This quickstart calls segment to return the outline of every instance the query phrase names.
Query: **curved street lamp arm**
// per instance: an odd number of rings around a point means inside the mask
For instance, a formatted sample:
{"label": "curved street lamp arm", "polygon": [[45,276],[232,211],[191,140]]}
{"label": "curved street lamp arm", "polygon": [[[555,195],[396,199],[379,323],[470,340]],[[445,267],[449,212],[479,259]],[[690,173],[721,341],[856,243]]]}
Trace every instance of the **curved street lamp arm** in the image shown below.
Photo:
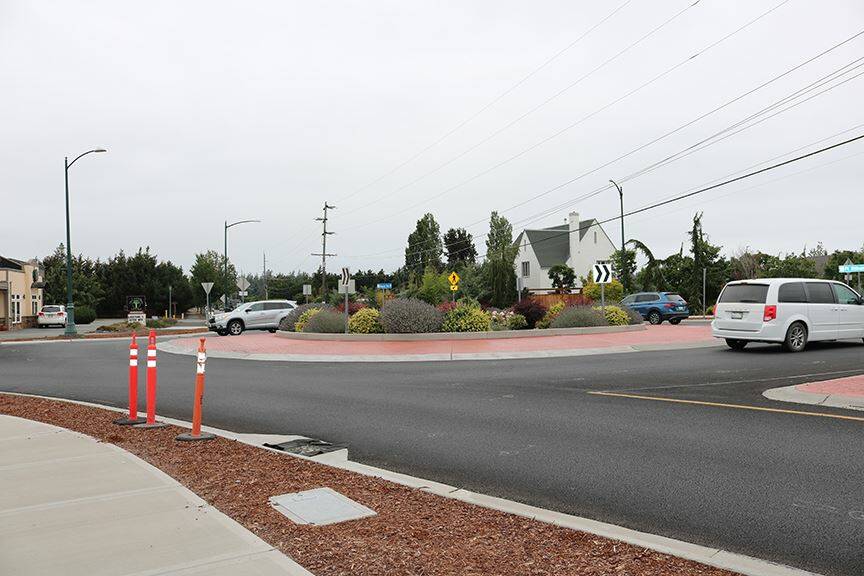
{"label": "curved street lamp arm", "polygon": [[92,149],[77,156],[72,162],[67,164],[66,169],[70,168],[75,162],[84,156],[91,153],[98,153],[105,152],[108,150],[102,149]]}
{"label": "curved street lamp arm", "polygon": [[262,221],[257,219],[252,219],[250,220],[245,220],[237,221],[233,223],[225,225],[226,229],[234,226],[237,225],[245,223],[259,223]]}

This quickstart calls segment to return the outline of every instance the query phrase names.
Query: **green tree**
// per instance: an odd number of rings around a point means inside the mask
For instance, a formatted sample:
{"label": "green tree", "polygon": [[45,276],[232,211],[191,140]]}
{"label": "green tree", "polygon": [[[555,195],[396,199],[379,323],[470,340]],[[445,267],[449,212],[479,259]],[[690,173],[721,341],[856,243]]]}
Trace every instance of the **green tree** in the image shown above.
{"label": "green tree", "polygon": [[848,259],[855,263],[864,263],[864,255],[858,252],[847,250],[839,250],[832,252],[826,263],[824,274],[825,279],[844,281],[845,275],[839,271],[839,267],[845,264]]}
{"label": "green tree", "polygon": [[447,265],[450,270],[461,270],[465,264],[475,262],[477,254],[472,235],[463,228],[452,228],[447,231],[443,238],[444,244],[447,254]]}
{"label": "green tree", "polygon": [[636,252],[633,250],[628,250],[625,246],[625,251],[618,250],[614,251],[611,257],[614,272],[616,277],[621,283],[625,292],[629,293],[632,288],[633,279],[635,275],[637,266],[636,263]]}
{"label": "green tree", "polygon": [[655,258],[652,251],[641,241],[635,239],[631,239],[626,243],[634,247],[634,252],[641,252],[646,259],[648,261],[635,277],[635,283],[641,291],[654,291],[664,289],[666,282],[663,271],[663,260]]}
{"label": "green tree", "polygon": [[516,275],[514,267],[514,261],[519,249],[514,243],[512,236],[512,225],[506,218],[493,211],[490,220],[490,229],[486,243],[487,248],[486,261],[484,266],[485,280],[489,295],[489,302],[492,306],[503,308],[510,306],[517,299],[516,286]]}
{"label": "green tree", "polygon": [[195,262],[190,270],[191,275],[190,286],[192,292],[194,304],[200,307],[204,306],[206,302],[206,294],[201,286],[201,282],[214,282],[210,295],[211,305],[226,293],[230,294],[236,291],[237,272],[234,266],[229,260],[228,267],[228,276],[227,287],[231,289],[226,291],[226,283],[224,275],[223,256],[214,250],[210,250],[195,255]]}
{"label": "green tree", "polygon": [[[721,246],[716,246],[710,243],[708,238],[703,231],[702,222],[703,213],[694,214],[692,227],[688,234],[690,238],[692,259],[685,268],[682,286],[678,289],[687,300],[698,310],[709,305],[715,301],[728,277],[729,266],[725,259],[720,256]],[[706,275],[706,293],[703,300],[703,269]]]}
{"label": "green tree", "polygon": [[440,228],[434,217],[430,212],[417,221],[415,231],[408,236],[408,244],[405,251],[405,267],[409,271],[421,274],[430,266],[439,272],[444,268],[441,259],[443,251]]}
{"label": "green tree", "polygon": [[431,266],[425,271],[418,287],[409,292],[412,297],[417,298],[435,306],[449,299],[451,291],[447,273],[443,272],[439,273]]}
{"label": "green tree", "polygon": [[[72,257],[73,303],[78,306],[85,305],[96,309],[104,296],[104,292],[97,273],[99,263],[79,255]],[[43,299],[44,304],[67,304],[66,281],[66,252],[64,244],[60,244],[55,250],[53,254],[43,259],[42,264],[45,270],[45,285]]]}
{"label": "green tree", "polygon": [[575,273],[573,269],[565,264],[558,264],[550,267],[548,274],[556,293],[560,294],[569,293],[572,289],[575,282]]}

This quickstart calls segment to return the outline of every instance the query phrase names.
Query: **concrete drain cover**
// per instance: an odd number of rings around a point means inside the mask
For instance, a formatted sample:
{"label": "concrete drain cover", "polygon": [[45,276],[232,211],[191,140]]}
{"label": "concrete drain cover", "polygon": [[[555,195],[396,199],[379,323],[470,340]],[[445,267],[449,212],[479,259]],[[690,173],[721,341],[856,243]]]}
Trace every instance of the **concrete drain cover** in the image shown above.
{"label": "concrete drain cover", "polygon": [[322,440],[307,438],[303,438],[276,444],[265,443],[264,446],[280,450],[294,454],[310,457],[347,448],[347,444],[334,444]]}
{"label": "concrete drain cover", "polygon": [[285,494],[271,497],[270,502],[279,512],[298,524],[325,525],[377,515],[374,511],[352,500],[329,488],[324,487],[301,492]]}

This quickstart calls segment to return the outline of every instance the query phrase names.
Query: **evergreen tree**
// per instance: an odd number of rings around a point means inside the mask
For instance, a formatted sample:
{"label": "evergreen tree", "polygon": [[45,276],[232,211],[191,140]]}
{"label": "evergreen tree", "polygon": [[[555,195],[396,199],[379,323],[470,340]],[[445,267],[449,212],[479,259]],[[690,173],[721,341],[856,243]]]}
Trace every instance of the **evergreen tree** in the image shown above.
{"label": "evergreen tree", "polygon": [[467,263],[474,263],[476,259],[477,254],[472,235],[463,228],[452,228],[447,231],[443,238],[445,247],[447,254],[447,266],[451,269],[460,269]]}
{"label": "evergreen tree", "polygon": [[430,212],[417,221],[415,231],[409,235],[407,247],[405,251],[405,266],[407,270],[420,277],[429,266],[440,272],[444,268],[441,259],[443,251],[440,228],[434,217]]}
{"label": "evergreen tree", "polygon": [[504,308],[513,304],[517,297],[516,284],[516,275],[514,267],[514,261],[518,252],[518,247],[514,244],[512,236],[512,225],[505,217],[499,216],[497,212],[492,211],[490,221],[490,230],[486,242],[487,250],[484,268],[486,284],[489,295],[489,302],[493,307]]}

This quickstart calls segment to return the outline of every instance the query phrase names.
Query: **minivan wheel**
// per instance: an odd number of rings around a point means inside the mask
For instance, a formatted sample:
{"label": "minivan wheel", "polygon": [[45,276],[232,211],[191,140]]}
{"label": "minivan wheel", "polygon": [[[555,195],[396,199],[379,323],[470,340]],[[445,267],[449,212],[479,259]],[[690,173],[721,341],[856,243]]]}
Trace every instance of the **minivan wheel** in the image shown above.
{"label": "minivan wheel", "polygon": [[734,350],[743,350],[749,342],[743,340],[726,338],[725,340],[728,347]]}
{"label": "minivan wheel", "polygon": [[648,320],[651,325],[658,325],[662,323],[662,317],[659,312],[655,310],[650,312],[648,316]]}
{"label": "minivan wheel", "polygon": [[786,337],[783,343],[783,346],[786,351],[793,352],[799,352],[804,350],[807,344],[807,340],[808,338],[806,326],[800,322],[796,322],[791,325],[787,331]]}
{"label": "minivan wheel", "polygon": [[227,324],[228,333],[233,336],[240,335],[243,331],[243,327],[242,323],[238,320],[232,320]]}

